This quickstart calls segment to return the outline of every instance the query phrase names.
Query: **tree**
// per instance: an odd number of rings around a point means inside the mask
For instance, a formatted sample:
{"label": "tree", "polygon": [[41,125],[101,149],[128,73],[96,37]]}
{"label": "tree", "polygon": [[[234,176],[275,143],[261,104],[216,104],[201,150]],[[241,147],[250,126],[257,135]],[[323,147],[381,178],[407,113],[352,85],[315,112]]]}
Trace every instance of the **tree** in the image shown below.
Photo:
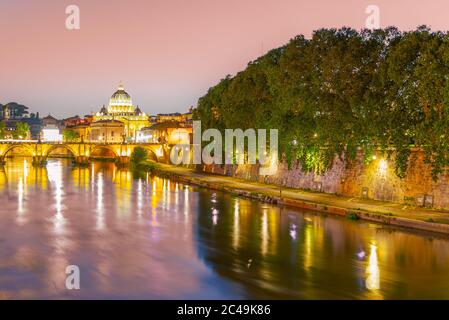
{"label": "tree", "polygon": [[284,46],[273,50],[249,64],[246,69],[238,73],[234,77],[228,76],[199,99],[194,118],[202,121],[203,129],[216,128],[222,131],[226,128],[279,129],[280,155],[287,158],[289,163],[298,160],[304,170],[325,171],[337,155],[349,162],[362,150],[367,158],[375,149],[395,150],[396,174],[404,178],[412,146],[425,150],[426,161],[432,166],[434,177],[443,172],[449,165],[449,33],[433,32],[424,25],[413,31],[401,33],[395,28],[356,31],[350,28],[334,29],[321,29],[314,32],[310,40],[300,34]]}
{"label": "tree", "polygon": [[29,136],[30,128],[28,124],[29,123],[21,122],[17,122],[16,125],[16,127],[12,134],[14,139],[25,139]]}
{"label": "tree", "polygon": [[78,132],[68,129],[64,129],[62,133],[64,141],[73,142],[73,141],[77,141],[80,137]]}
{"label": "tree", "polygon": [[5,139],[6,135],[6,126],[4,122],[0,122],[0,139]]}
{"label": "tree", "polygon": [[142,163],[148,159],[148,151],[145,149],[141,147],[136,147],[133,151],[131,155],[131,163],[138,165]]}

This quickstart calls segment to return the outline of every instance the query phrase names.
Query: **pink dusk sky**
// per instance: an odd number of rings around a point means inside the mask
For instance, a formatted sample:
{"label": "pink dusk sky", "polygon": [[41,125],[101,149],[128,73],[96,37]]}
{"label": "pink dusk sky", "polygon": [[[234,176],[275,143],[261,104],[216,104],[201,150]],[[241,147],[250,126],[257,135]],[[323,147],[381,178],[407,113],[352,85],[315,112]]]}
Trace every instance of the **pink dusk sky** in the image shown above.
{"label": "pink dusk sky", "polygon": [[[367,15],[364,10],[371,4],[379,6],[381,27],[393,25],[402,30],[409,30],[425,23],[434,30],[449,30],[449,0],[443,0],[310,0],[111,0],[0,0],[0,103],[4,104],[13,101],[29,106],[31,111],[63,117],[86,114],[100,109],[101,105],[106,104],[121,79],[134,103],[150,114],[179,111],[184,112],[222,78],[245,68],[248,62],[270,49],[283,45],[296,35],[305,34],[308,38],[317,28],[349,26],[359,30],[364,27]],[[80,30],[67,30],[65,26],[67,16],[65,12],[67,5],[77,5],[80,9]]]}

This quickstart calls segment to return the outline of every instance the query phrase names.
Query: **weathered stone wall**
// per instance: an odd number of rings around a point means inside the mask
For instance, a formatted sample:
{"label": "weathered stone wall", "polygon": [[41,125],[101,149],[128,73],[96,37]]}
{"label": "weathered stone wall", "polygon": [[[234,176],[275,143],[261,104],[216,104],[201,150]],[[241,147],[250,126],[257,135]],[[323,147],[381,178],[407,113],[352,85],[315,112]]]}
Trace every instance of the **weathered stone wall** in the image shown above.
{"label": "weathered stone wall", "polygon": [[281,163],[276,174],[272,176],[259,176],[259,165],[204,165],[201,169],[206,172],[237,177],[248,180],[281,185],[287,187],[310,190],[347,196],[389,201],[411,205],[424,206],[440,209],[449,209],[449,174],[442,174],[437,181],[433,181],[430,168],[424,161],[424,154],[415,150],[410,158],[406,178],[402,179],[398,178],[394,172],[394,164],[390,161],[379,157],[368,164],[364,164],[363,155],[359,154],[357,161],[348,168],[344,162],[337,158],[333,162],[332,167],[326,173],[319,175],[302,171],[300,165],[296,162],[289,170],[286,163]]}

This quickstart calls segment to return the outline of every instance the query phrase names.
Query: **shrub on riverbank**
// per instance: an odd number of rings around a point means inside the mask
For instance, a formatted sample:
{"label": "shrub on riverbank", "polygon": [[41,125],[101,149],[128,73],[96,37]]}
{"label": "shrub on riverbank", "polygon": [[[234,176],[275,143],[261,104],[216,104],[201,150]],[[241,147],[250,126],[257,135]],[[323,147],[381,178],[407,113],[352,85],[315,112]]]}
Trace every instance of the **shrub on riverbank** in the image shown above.
{"label": "shrub on riverbank", "polygon": [[148,151],[145,149],[140,147],[136,147],[133,152],[132,151],[130,162],[131,160],[131,167],[133,171],[147,172],[154,173],[155,169],[156,169],[155,164],[148,159]]}

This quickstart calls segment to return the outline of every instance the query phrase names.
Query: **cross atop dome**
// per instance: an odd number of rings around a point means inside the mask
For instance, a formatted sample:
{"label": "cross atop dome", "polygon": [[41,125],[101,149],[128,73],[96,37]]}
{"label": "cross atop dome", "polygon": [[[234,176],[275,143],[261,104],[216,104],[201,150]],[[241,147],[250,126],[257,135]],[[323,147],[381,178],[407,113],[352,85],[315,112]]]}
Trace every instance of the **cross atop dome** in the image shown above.
{"label": "cross atop dome", "polygon": [[124,91],[124,85],[122,80],[120,80],[120,82],[118,86],[118,87],[117,91],[118,90]]}

